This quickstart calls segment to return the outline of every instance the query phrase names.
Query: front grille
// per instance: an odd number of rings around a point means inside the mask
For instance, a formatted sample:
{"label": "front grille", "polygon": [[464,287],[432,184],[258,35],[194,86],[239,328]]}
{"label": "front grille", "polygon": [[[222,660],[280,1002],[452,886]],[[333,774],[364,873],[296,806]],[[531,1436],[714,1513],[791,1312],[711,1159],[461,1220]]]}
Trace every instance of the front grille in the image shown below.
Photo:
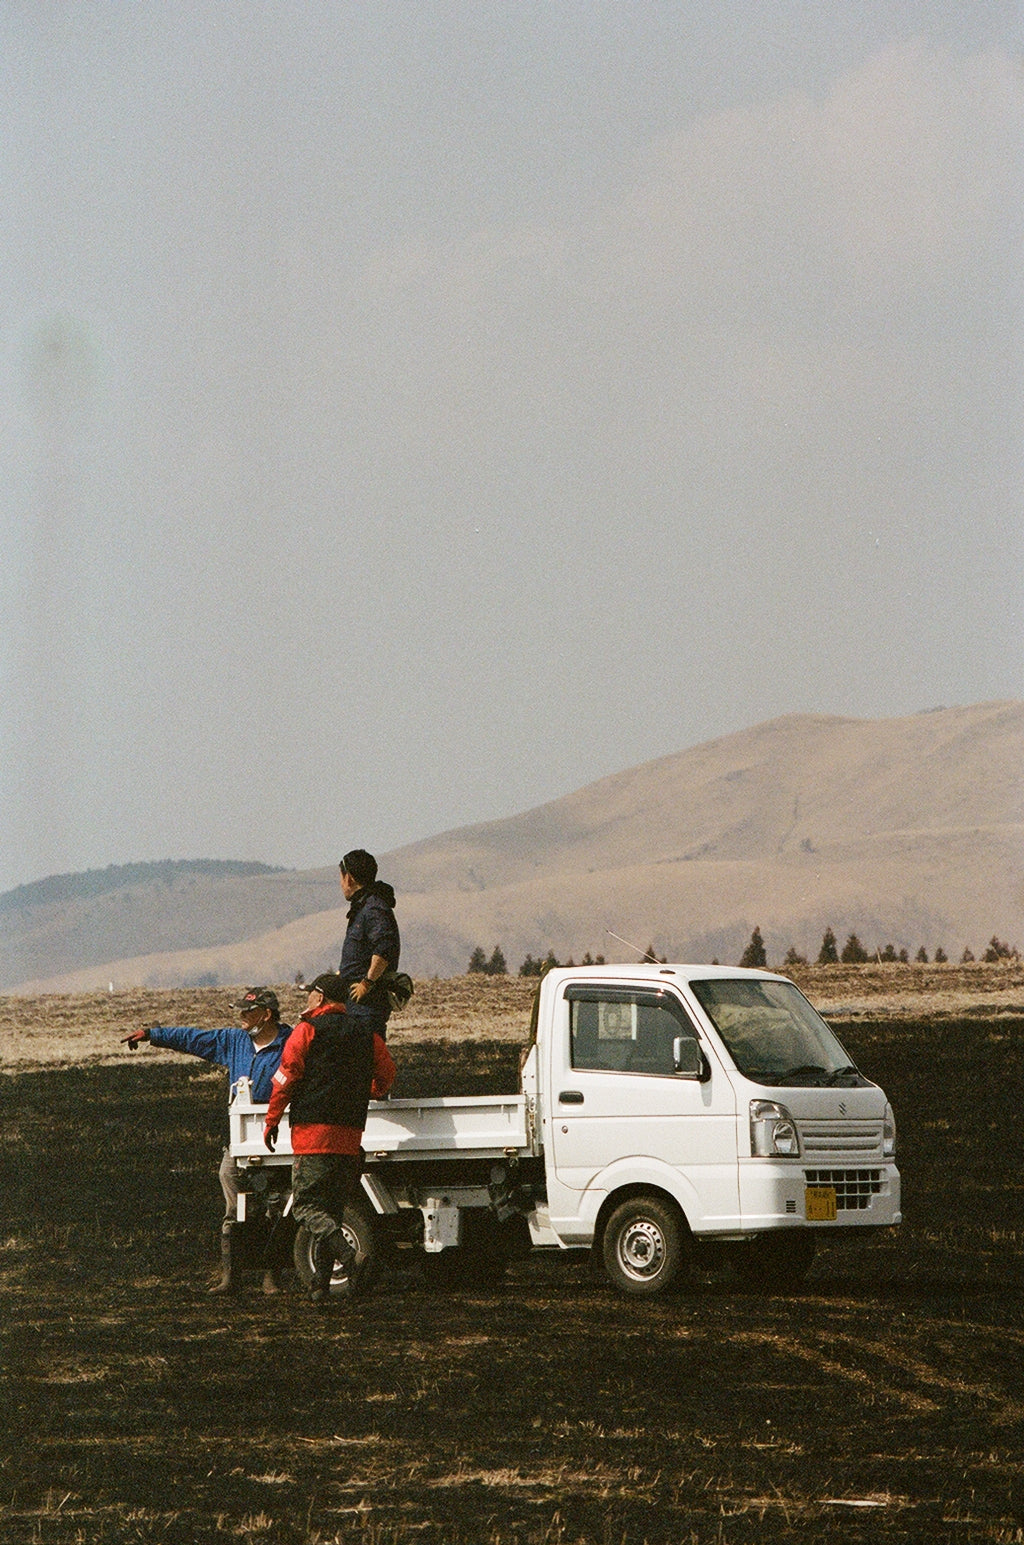
{"label": "front grille", "polygon": [[812,1169],[804,1171],[806,1185],[817,1187],[834,1187],[836,1194],[837,1211],[862,1210],[868,1207],[873,1196],[879,1194],[883,1188],[883,1172],[876,1169]]}
{"label": "front grille", "polygon": [[883,1134],[882,1121],[823,1120],[798,1122],[803,1151],[809,1156],[849,1154],[861,1156],[881,1155]]}

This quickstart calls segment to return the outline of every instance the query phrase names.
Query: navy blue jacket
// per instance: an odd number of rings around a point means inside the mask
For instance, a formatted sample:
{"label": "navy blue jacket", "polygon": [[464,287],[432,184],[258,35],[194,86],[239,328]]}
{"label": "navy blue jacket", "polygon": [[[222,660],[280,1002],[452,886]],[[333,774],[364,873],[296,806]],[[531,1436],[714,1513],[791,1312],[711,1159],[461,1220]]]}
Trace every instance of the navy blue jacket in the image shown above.
{"label": "navy blue jacket", "polygon": [[[400,934],[394,914],[395,896],[393,888],[385,882],[375,881],[358,891],[352,901],[348,914],[348,926],[342,950],[339,971],[346,987],[365,978],[373,956],[378,955],[385,959],[392,970],[398,969],[400,954]],[[391,1011],[385,987],[376,984],[357,1007],[361,1007],[386,1020]]]}

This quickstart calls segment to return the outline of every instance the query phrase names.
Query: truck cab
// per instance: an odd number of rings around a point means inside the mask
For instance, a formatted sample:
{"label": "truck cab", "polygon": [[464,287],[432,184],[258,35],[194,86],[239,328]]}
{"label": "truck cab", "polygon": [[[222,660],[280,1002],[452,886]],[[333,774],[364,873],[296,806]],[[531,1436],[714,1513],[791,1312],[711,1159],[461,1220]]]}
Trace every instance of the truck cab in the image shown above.
{"label": "truck cab", "polygon": [[[524,1089],[534,1106],[545,1158],[547,1229],[565,1247],[607,1239],[609,1220],[621,1204],[643,1196],[660,1201],[684,1228],[682,1248],[705,1241],[738,1246],[737,1260],[778,1277],[788,1257],[792,1275],[807,1267],[817,1238],[824,1234],[891,1226],[901,1221],[893,1114],[883,1092],[856,1068],[840,1042],[792,982],[773,973],[709,966],[613,966],[553,969],[541,981],[534,1043],[524,1070]],[[648,1222],[625,1226],[619,1220],[610,1271],[632,1277],[626,1289],[640,1292],[657,1278],[668,1246],[663,1230]]]}

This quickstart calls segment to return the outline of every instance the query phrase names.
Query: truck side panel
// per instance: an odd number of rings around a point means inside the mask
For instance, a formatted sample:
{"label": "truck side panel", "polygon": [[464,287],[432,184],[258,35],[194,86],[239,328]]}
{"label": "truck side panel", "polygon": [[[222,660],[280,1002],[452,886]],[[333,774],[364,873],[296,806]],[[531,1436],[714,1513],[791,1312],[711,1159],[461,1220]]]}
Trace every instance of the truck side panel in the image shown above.
{"label": "truck side panel", "polygon": [[[442,1158],[529,1156],[534,1151],[530,1116],[524,1095],[402,1100],[370,1103],[362,1144],[369,1159],[380,1156],[415,1159]],[[267,1106],[252,1104],[245,1089],[240,1089],[230,1109],[232,1154],[237,1158],[261,1157],[266,1163],[270,1157],[263,1141],[263,1127]],[[278,1158],[291,1156],[290,1130],[285,1118],[281,1124],[276,1152]]]}

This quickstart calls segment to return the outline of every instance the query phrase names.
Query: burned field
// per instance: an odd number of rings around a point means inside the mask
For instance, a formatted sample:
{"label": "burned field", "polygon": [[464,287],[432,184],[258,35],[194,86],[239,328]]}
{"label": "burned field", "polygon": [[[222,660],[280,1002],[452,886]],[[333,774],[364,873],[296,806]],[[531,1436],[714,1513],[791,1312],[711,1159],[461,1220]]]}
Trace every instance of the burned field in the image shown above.
{"label": "burned field", "polygon": [[[666,1542],[1024,1540],[1024,1236],[1020,1102],[1024,1077],[1024,1013],[1005,1010],[941,1019],[832,1019],[855,1060],[886,1088],[898,1112],[906,1223],[896,1236],[821,1252],[800,1295],[758,1297],[724,1274],[705,1276],[669,1298],[647,1302],[619,1298],[583,1259],[537,1255],[514,1263],[497,1289],[441,1292],[412,1273],[381,1279],[372,1298],[332,1315],[317,1314],[292,1290],[268,1300],[252,1285],[232,1301],[205,1296],[216,1245],[224,1081],[202,1064],[141,1054],[132,1061],[5,1074],[0,1156],[4,1218],[0,1243],[5,1437],[0,1457],[0,1540],[10,1545],[121,1542],[412,1545],[616,1545]],[[514,1039],[409,1040],[396,1036],[402,1094],[487,1092],[515,1087],[518,1049]]]}

